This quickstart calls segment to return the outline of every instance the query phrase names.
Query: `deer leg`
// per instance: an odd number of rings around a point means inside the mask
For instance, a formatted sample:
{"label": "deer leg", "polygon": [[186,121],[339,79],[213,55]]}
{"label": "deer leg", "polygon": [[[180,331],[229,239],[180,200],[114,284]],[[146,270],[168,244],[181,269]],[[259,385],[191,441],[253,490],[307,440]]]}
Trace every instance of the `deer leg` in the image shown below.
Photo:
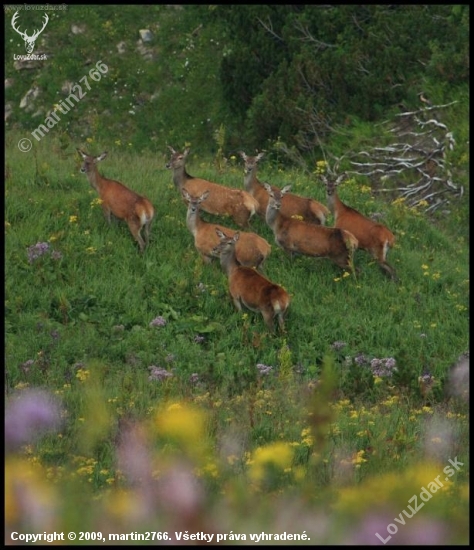
{"label": "deer leg", "polygon": [[274,331],[274,320],[273,322],[274,313],[273,309],[263,309],[261,312],[268,330],[273,333]]}
{"label": "deer leg", "polygon": [[150,237],[150,233],[152,224],[153,223],[153,219],[145,223],[144,228],[145,241],[145,245],[148,245]]}
{"label": "deer leg", "polygon": [[111,212],[110,208],[109,208],[103,204],[102,207],[104,215],[109,225],[111,224]]}
{"label": "deer leg", "polygon": [[142,252],[143,253],[145,249],[146,245],[140,233],[141,229],[141,225],[140,221],[136,218],[132,219],[127,222],[130,230],[133,236],[139,245],[141,253]]}
{"label": "deer leg", "polygon": [[381,262],[378,262],[381,268],[386,275],[390,276],[393,281],[396,282],[400,282],[400,281],[396,273],[394,268],[391,266],[385,261]]}
{"label": "deer leg", "polygon": [[239,312],[242,311],[242,306],[239,298],[237,297],[232,296],[232,299],[235,307]]}

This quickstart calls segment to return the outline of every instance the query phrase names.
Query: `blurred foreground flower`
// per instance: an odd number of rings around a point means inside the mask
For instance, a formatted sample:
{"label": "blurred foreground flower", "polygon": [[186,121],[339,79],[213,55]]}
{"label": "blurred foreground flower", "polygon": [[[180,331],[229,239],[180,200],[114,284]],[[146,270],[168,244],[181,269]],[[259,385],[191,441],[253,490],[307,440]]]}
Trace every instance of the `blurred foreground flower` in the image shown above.
{"label": "blurred foreground flower", "polygon": [[293,456],[293,449],[288,443],[282,442],[276,442],[256,449],[253,453],[251,459],[247,462],[250,466],[249,471],[249,475],[251,479],[258,482],[261,481],[265,478],[268,468],[272,469],[272,468],[283,471],[291,467]]}
{"label": "blurred foreground flower", "polygon": [[458,397],[467,402],[469,401],[469,352],[466,352],[459,357],[457,363],[451,368],[449,376],[448,389],[449,394],[453,396]]}
{"label": "blurred foreground flower", "polygon": [[31,443],[44,433],[57,430],[61,424],[61,409],[58,401],[53,395],[43,390],[37,389],[26,389],[14,395],[7,401],[5,413],[5,443],[8,450],[14,450],[27,443]]}

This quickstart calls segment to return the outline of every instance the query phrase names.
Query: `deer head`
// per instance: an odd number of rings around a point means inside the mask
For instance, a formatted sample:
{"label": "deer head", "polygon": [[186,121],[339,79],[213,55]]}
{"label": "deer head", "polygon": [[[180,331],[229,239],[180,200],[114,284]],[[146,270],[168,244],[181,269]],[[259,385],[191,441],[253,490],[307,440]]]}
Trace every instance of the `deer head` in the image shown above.
{"label": "deer head", "polygon": [[12,26],[15,31],[20,34],[25,43],[25,47],[28,54],[32,53],[34,49],[36,40],[46,26],[49,20],[48,14],[44,14],[44,18],[45,16],[43,27],[39,30],[35,30],[32,36],[30,36],[25,32],[20,31],[15,25],[18,15],[19,15],[17,10],[12,18]]}

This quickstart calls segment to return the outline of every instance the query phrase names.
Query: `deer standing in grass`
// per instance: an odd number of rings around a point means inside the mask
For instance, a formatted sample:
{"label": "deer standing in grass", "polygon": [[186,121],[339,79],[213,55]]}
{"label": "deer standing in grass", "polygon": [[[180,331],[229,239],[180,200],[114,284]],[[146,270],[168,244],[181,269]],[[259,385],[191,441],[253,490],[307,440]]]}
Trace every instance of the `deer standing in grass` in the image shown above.
{"label": "deer standing in grass", "polygon": [[395,240],[394,234],[385,226],[366,217],[356,210],[343,203],[339,198],[336,189],[346,175],[343,174],[336,179],[330,180],[321,174],[321,178],[326,187],[328,205],[334,217],[334,226],[351,232],[357,239],[359,243],[359,248],[366,250],[372,255],[386,275],[390,276],[395,281],[399,281],[394,268],[387,263],[386,259],[389,249],[394,246]]}
{"label": "deer standing in grass", "polygon": [[215,248],[215,253],[219,255],[221,267],[228,277],[229,292],[237,310],[242,311],[242,305],[252,311],[261,313],[269,331],[274,333],[274,318],[278,318],[278,324],[281,332],[285,332],[284,318],[290,303],[290,296],[284,288],[270,281],[256,270],[252,268],[240,265],[236,258],[236,245],[240,237],[240,232],[236,232],[233,237],[229,237],[222,230],[216,229],[220,242]]}
{"label": "deer standing in grass", "polygon": [[202,207],[202,209],[211,214],[218,215],[228,215],[241,227],[245,228],[249,227],[249,220],[256,212],[258,208],[258,202],[254,197],[245,191],[231,188],[199,178],[191,176],[187,173],[185,165],[187,157],[189,153],[189,147],[182,152],[177,152],[170,146],[171,158],[165,166],[173,171],[173,181],[177,189],[182,193],[184,188],[191,196],[200,196],[206,191],[210,192],[208,199]]}
{"label": "deer standing in grass", "polygon": [[[200,206],[203,201],[206,201],[209,196],[209,191],[205,191],[201,196],[197,197],[192,196],[183,188],[183,195],[188,204],[186,221],[187,227],[194,237],[194,242],[195,246],[205,263],[210,263],[212,259],[218,257],[213,249],[220,243],[219,238],[216,233],[216,229],[225,232],[229,237],[233,237],[236,232],[234,230],[213,223],[209,223],[203,220],[200,215]],[[242,265],[249,267],[254,267],[261,271],[263,263],[271,251],[271,245],[263,238],[255,233],[249,232],[241,232],[241,233],[235,249],[237,261]]]}
{"label": "deer standing in grass", "polygon": [[353,253],[358,245],[358,241],[351,232],[342,229],[317,225],[284,216],[280,213],[282,202],[282,198],[292,186],[288,185],[281,190],[264,183],[269,199],[266,214],[266,221],[274,234],[276,243],[284,250],[291,255],[296,253],[303,255],[328,258],[341,268],[353,270]]}
{"label": "deer standing in grass", "polygon": [[[296,216],[300,217],[307,222],[319,225],[325,225],[326,219],[330,212],[326,206],[313,199],[290,193],[286,193],[283,198],[280,211],[283,216],[289,217]],[[244,188],[257,199],[259,206],[257,213],[265,221],[269,196],[264,186],[258,179],[256,175],[257,171],[258,163],[264,156],[263,151],[254,156],[248,156],[242,151],[238,152],[244,161]]]}
{"label": "deer standing in grass", "polygon": [[[107,151],[96,157],[91,156],[79,149],[77,149],[83,160],[80,172],[87,174],[86,175],[90,184],[97,192],[101,200],[101,204],[105,217],[110,225],[112,213],[117,218],[126,221],[131,232],[143,253],[149,242],[150,231],[155,213],[152,203],[145,197],[133,191],[118,181],[108,179],[100,175],[97,167],[97,163],[105,159],[107,155]],[[144,227],[144,239],[140,233]]]}

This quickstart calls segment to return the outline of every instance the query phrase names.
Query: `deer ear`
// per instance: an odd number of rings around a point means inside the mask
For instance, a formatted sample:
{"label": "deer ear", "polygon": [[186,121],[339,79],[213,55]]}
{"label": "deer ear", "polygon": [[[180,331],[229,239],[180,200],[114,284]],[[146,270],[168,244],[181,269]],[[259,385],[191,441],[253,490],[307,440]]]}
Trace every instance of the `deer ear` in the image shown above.
{"label": "deer ear", "polygon": [[239,240],[240,236],[240,232],[236,232],[233,237],[233,241],[236,242]]}
{"label": "deer ear", "polygon": [[216,232],[217,236],[221,239],[225,239],[226,237],[226,235],[218,228],[216,228]]}
{"label": "deer ear", "polygon": [[292,186],[291,185],[291,184],[284,186],[281,190],[281,194],[283,195],[290,191]]}
{"label": "deer ear", "polygon": [[98,162],[103,160],[107,157],[108,153],[107,151],[104,151],[102,154],[97,157],[96,157],[95,161]]}

